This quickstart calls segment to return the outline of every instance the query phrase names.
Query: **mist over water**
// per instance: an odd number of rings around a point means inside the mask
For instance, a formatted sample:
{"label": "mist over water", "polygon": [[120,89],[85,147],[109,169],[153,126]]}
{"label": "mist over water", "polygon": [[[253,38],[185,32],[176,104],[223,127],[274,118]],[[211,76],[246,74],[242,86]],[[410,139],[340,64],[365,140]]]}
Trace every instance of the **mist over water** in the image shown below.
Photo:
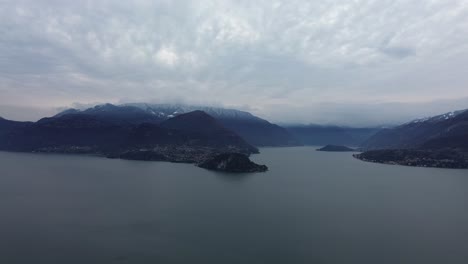
{"label": "mist over water", "polygon": [[267,173],[234,175],[212,172],[186,164],[116,160],[84,156],[50,155],[0,152],[0,263],[350,263],[466,263],[468,256],[468,210],[466,210],[468,175],[466,170],[433,169],[396,166],[367,163],[352,158],[350,153],[333,153],[317,152],[311,147],[291,148],[264,148],[259,155],[251,156],[255,162],[268,165],[270,169]]}

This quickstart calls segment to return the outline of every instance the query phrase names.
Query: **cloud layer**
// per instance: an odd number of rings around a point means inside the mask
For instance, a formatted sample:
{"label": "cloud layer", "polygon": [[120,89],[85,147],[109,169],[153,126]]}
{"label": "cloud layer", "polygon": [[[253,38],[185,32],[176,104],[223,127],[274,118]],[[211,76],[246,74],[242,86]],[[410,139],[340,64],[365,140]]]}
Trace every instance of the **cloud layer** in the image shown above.
{"label": "cloud layer", "polygon": [[[180,101],[191,103],[218,104],[242,108],[277,121],[292,122],[328,122],[322,118],[325,114],[333,113],[333,123],[347,123],[351,115],[359,123],[379,123],[367,113],[378,103],[383,105],[402,104],[409,105],[405,113],[419,114],[418,106],[425,102],[443,99],[446,104],[441,108],[449,110],[453,100],[468,96],[468,2],[460,0],[418,1],[363,0],[287,1],[189,1],[147,0],[125,1],[5,0],[0,2],[0,105],[14,105],[18,107],[56,107],[69,105],[73,103],[147,101],[167,102]],[[400,112],[386,108],[386,116],[396,120],[406,117]]]}

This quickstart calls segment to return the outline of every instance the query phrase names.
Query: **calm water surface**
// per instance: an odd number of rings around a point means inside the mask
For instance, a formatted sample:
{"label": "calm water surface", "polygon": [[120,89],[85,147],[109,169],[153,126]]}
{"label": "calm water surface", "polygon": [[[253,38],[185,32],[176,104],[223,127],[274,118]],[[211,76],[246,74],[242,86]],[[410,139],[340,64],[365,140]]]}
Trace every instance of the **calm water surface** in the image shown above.
{"label": "calm water surface", "polygon": [[312,148],[266,148],[252,159],[269,166],[269,173],[234,175],[211,172],[186,164],[129,161],[80,156],[25,154],[0,152],[0,263],[269,263],[464,263],[468,263],[468,170],[452,170],[417,168],[366,163],[352,158],[350,153],[335,153],[317,152]]}

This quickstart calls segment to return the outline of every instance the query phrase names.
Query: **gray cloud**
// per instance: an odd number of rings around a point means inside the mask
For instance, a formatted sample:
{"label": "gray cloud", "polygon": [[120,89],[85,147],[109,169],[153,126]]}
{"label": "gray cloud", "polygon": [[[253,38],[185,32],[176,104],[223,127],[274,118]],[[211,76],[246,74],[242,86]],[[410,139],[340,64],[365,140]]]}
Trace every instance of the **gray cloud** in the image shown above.
{"label": "gray cloud", "polygon": [[[370,125],[385,126],[393,126],[408,122],[419,118],[432,116],[457,110],[466,109],[468,104],[468,97],[451,100],[438,100],[427,102],[414,103],[392,102],[358,103],[340,102],[324,102],[308,106],[301,106],[296,108],[290,112],[284,112],[274,109],[280,109],[280,106],[272,107],[272,111],[267,116],[278,122],[285,124],[308,124],[311,119],[316,123],[321,124],[328,124],[330,125],[337,124],[354,127],[361,127]],[[282,120],[289,120],[289,122],[282,122]]]}
{"label": "gray cloud", "polygon": [[[37,0],[5,0],[0,2],[0,105],[13,105],[17,107],[48,109],[71,105],[76,102],[171,101],[215,104],[249,109],[259,115],[282,121],[321,122],[345,123],[352,119],[357,123],[376,123],[380,121],[369,117],[366,106],[400,104],[408,105],[404,114],[395,110],[388,118],[394,120],[401,119],[406,113],[417,114],[419,105],[443,99],[452,100],[468,96],[466,66],[468,59],[468,4],[462,0],[418,1],[345,1],[341,0],[311,1],[300,0],[280,1],[169,1],[165,0],[105,1]],[[319,114],[324,105],[331,106],[328,122]],[[309,114],[300,113],[301,109],[308,109]]]}
{"label": "gray cloud", "polygon": [[399,58],[405,58],[407,57],[416,55],[416,53],[414,49],[402,47],[387,47],[380,50],[382,51],[382,52],[392,57]]}

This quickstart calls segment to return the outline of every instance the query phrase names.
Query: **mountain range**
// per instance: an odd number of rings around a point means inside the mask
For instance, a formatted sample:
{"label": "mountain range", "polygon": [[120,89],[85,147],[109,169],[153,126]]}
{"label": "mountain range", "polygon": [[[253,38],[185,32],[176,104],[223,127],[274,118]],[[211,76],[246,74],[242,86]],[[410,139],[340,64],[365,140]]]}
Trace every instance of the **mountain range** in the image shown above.
{"label": "mountain range", "polygon": [[173,117],[159,123],[152,116],[141,110],[125,106],[121,108],[111,105],[104,105],[81,111],[68,111],[49,118],[44,118],[34,123],[30,122],[19,122],[2,119],[0,121],[0,149],[14,151],[76,153],[99,154],[109,156],[118,156],[125,152],[144,150],[153,150],[157,148],[164,148],[164,155],[173,155],[167,159],[177,161],[182,160],[187,156],[184,152],[194,152],[190,160],[203,155],[194,151],[209,153],[216,152],[235,152],[249,154],[258,152],[257,148],[249,144],[234,132],[227,129],[212,117],[201,111],[195,111]]}
{"label": "mountain range", "polygon": [[[0,135],[4,136],[14,129],[16,134],[20,131],[34,130],[36,135],[42,134],[38,131],[49,129],[55,125],[64,129],[68,125],[72,129],[85,130],[84,125],[94,126],[94,129],[110,130],[115,129],[114,133],[130,127],[136,128],[141,125],[157,127],[161,129],[172,130],[185,130],[185,134],[196,132],[199,137],[203,135],[201,129],[212,130],[225,135],[231,133],[236,135],[250,145],[255,146],[325,145],[330,144],[339,145],[358,146],[365,150],[380,149],[423,148],[427,149],[444,147],[459,148],[468,148],[466,137],[468,133],[468,110],[462,110],[427,118],[419,119],[391,128],[356,128],[333,126],[307,125],[293,125],[282,127],[243,111],[213,107],[161,104],[134,103],[121,105],[104,104],[82,110],[70,109],[63,111],[52,117],[42,119],[35,123],[31,122],[18,122],[0,118]],[[8,141],[14,142],[14,138],[10,133]],[[18,145],[28,145],[28,139]],[[203,118],[202,122],[194,121]],[[190,131],[196,128],[200,131]],[[97,132],[93,137],[99,137]],[[88,132],[82,131],[84,136]],[[56,140],[62,137],[58,136]]]}
{"label": "mountain range", "polygon": [[185,113],[196,111],[202,111],[213,117],[222,125],[226,128],[232,130],[252,145],[259,146],[287,146],[298,145],[299,143],[286,129],[255,116],[247,112],[238,110],[213,107],[183,105],[134,103],[119,105],[104,104],[83,110],[69,109],[59,113],[56,117],[67,114],[75,114],[79,113],[94,116],[99,119],[103,119],[117,123],[129,123],[133,124],[148,123],[158,124],[164,121]]}
{"label": "mountain range", "polygon": [[269,146],[324,145],[328,144],[358,146],[368,138],[377,132],[380,128],[356,128],[333,126],[307,125],[292,125],[283,127],[275,124],[244,111],[216,107],[198,106],[175,104],[158,104],[136,103],[130,103],[121,105],[104,104],[83,110],[71,109],[66,110],[56,115],[55,117],[71,113],[75,114],[79,113],[93,116],[98,119],[123,124],[135,124],[146,123],[159,124],[167,120],[182,114],[195,111],[202,111],[213,117],[222,125],[226,128],[232,130],[249,143],[258,147]]}
{"label": "mountain range", "polygon": [[[257,146],[328,145],[339,145],[358,146],[366,152],[357,157],[366,160],[378,160],[392,163],[394,158],[403,164],[438,164],[445,167],[454,166],[466,166],[459,160],[464,160],[468,149],[468,110],[462,110],[427,118],[419,119],[391,128],[352,128],[333,126],[306,125],[281,127],[244,111],[211,107],[153,104],[130,104],[120,105],[104,104],[82,110],[68,109],[52,117],[43,118],[36,122],[19,122],[0,118],[0,150],[37,152],[81,153],[96,154],[119,158],[174,161],[179,162],[199,162],[210,156],[222,153],[241,153],[247,155],[258,152]],[[424,160],[424,156],[430,156],[431,160]],[[411,151],[392,151],[406,149]],[[437,156],[445,161],[437,160]]]}

